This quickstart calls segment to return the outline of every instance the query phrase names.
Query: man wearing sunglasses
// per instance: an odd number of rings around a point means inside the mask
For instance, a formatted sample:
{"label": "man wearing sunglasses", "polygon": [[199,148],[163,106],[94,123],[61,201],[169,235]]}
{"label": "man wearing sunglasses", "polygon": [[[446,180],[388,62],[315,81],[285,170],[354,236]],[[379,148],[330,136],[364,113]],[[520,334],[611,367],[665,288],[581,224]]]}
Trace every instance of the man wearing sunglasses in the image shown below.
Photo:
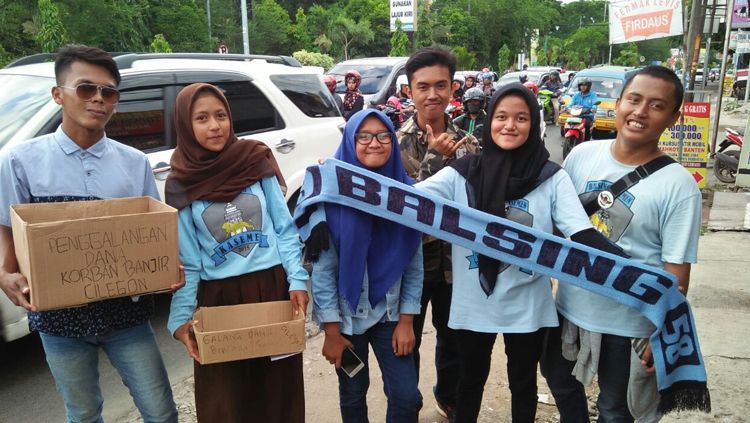
{"label": "man wearing sunglasses", "polygon": [[0,188],[0,287],[13,303],[27,309],[30,329],[39,332],[50,369],[65,405],[68,422],[100,422],[103,401],[98,378],[99,348],[103,349],[127,386],[145,422],[177,422],[177,414],[165,368],[149,320],[153,312],[152,296],[118,298],[91,303],[85,306],[51,311],[38,311],[29,302],[29,289],[26,279],[19,273],[10,223],[9,208],[12,204],[90,200],[137,196],[159,197],[148,159],[142,152],[108,138],[104,130],[115,109],[120,96],[117,87],[121,79],[117,65],[109,54],[97,48],[82,46],[69,46],[59,50],[55,63],[56,86],[52,90],[52,98],[62,109],[62,123],[56,132],[38,137],[3,152],[0,162],[0,177],[4,182]]}

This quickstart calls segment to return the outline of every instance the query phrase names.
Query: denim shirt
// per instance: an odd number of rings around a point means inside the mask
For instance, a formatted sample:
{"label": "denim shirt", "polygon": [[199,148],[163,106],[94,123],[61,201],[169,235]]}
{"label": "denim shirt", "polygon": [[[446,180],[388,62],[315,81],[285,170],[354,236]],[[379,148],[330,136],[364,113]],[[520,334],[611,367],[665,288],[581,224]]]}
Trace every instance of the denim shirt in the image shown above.
{"label": "denim shirt", "polygon": [[346,300],[338,294],[338,254],[332,243],[328,250],[321,252],[319,259],[313,266],[312,279],[312,293],[314,304],[314,319],[321,324],[332,322],[340,322],[340,332],[349,335],[357,335],[362,334],[378,323],[398,321],[401,314],[420,314],[423,279],[423,269],[422,250],[420,246],[404,272],[400,280],[395,282],[387,292],[385,298],[374,307],[371,306],[368,295],[369,291],[367,269],[365,269],[364,282],[355,315]]}

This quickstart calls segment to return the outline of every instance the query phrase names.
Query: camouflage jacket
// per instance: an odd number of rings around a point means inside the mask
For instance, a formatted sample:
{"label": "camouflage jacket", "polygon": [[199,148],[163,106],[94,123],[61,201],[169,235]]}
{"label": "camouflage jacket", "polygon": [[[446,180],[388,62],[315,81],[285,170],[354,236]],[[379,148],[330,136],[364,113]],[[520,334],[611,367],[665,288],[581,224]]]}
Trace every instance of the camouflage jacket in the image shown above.
{"label": "camouflage jacket", "polygon": [[[418,182],[431,176],[457,158],[469,153],[480,153],[479,144],[476,138],[452,123],[448,115],[445,115],[446,131],[453,136],[456,141],[468,136],[468,142],[456,152],[456,157],[446,157],[434,150],[428,148],[426,132],[418,126],[416,113],[401,126],[397,134],[400,147],[401,156],[407,173]],[[449,283],[452,283],[450,244],[426,234],[423,239],[423,263],[426,280],[443,279]]]}
{"label": "camouflage jacket", "polygon": [[408,174],[417,181],[421,181],[433,175],[453,160],[468,153],[479,153],[479,144],[476,138],[453,124],[447,114],[445,116],[446,132],[452,135],[456,141],[468,136],[468,142],[456,152],[456,157],[446,157],[434,150],[428,148],[426,131],[419,127],[417,123],[417,115],[415,114],[401,126],[397,133],[402,160]]}

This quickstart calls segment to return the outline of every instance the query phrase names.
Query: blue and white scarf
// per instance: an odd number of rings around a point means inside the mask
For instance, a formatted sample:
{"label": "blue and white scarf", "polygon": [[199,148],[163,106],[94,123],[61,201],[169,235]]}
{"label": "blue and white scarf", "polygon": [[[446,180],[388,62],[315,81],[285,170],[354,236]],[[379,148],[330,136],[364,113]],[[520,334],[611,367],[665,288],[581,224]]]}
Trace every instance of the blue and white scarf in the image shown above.
{"label": "blue and white scarf", "polygon": [[636,309],[652,322],[657,329],[650,338],[656,370],[657,384],[661,397],[659,408],[663,413],[690,408],[710,412],[710,398],[706,383],[706,374],[690,305],[680,292],[674,275],[661,269],[610,254],[498,217],[417,190],[409,186],[334,159],[327,159],[324,165],[308,168],[294,217],[302,238],[306,240],[315,226],[324,220],[323,204],[330,203],[346,206],[393,221],[493,258],[540,273],[604,296]]}

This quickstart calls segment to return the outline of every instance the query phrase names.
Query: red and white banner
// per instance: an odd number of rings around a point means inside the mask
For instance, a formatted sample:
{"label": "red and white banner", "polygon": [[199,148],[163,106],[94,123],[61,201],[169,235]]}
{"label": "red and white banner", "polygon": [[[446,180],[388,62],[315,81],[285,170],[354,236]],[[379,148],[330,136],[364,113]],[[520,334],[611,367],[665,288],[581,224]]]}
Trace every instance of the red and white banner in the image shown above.
{"label": "red and white banner", "polygon": [[671,36],[683,34],[682,0],[615,0],[609,2],[609,16],[610,20],[609,33],[609,44],[617,44]]}

